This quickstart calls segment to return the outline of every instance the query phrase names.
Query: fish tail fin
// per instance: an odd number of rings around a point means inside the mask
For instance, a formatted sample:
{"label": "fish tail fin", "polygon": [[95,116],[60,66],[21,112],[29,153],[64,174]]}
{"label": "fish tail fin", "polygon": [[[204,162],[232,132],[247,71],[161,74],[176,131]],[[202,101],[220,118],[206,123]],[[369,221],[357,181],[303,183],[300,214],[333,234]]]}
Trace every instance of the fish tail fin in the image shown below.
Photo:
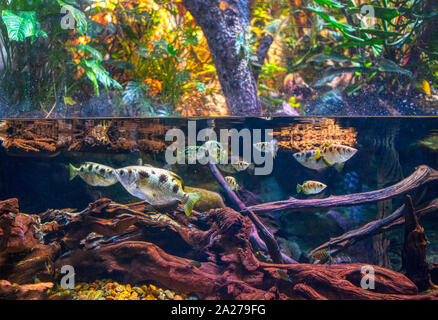
{"label": "fish tail fin", "polygon": [[188,200],[183,205],[184,210],[186,214],[186,216],[190,216],[191,213],[197,201],[199,201],[201,197],[201,193],[198,192],[188,193]]}
{"label": "fish tail fin", "polygon": [[69,164],[69,176],[70,174],[69,179],[70,181],[74,179],[78,174],[78,169],[71,164]]}
{"label": "fish tail fin", "polygon": [[297,193],[300,193],[302,190],[302,186],[299,184],[298,183],[296,189]]}

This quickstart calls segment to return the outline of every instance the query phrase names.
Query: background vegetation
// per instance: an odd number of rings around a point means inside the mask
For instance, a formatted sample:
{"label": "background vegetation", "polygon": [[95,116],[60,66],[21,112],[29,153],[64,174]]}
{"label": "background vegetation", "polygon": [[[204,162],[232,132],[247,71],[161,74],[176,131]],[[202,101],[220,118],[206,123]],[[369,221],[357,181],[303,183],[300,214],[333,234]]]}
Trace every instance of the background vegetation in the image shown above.
{"label": "background vegetation", "polygon": [[[57,0],[1,0],[1,6],[0,38],[2,47],[0,58],[1,93],[2,103],[17,112],[28,114],[34,112],[38,115],[51,116],[82,115],[90,102],[97,99],[98,103],[108,105],[113,115],[164,116],[180,115],[185,116],[224,115],[229,113],[218,79],[213,58],[203,32],[181,1],[155,0],[107,0],[103,1]],[[243,58],[248,59],[257,82],[262,110],[266,114],[358,114],[436,113],[438,80],[437,4],[431,0],[373,0],[367,1],[333,0],[261,0],[250,3],[250,29],[238,39],[244,53]],[[224,11],[233,10],[233,1],[206,1]],[[68,16],[73,20],[74,29],[64,28]]]}

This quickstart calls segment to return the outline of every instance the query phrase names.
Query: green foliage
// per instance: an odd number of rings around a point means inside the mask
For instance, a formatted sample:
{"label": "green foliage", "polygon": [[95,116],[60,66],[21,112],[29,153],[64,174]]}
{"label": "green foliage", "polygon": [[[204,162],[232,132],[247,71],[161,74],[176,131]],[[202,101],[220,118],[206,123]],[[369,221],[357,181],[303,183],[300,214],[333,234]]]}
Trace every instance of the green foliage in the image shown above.
{"label": "green foliage", "polygon": [[[19,1],[0,1],[1,18],[0,25],[0,39],[4,48],[1,52],[1,60],[4,66],[1,72],[1,84],[2,90],[7,96],[10,104],[20,106],[20,111],[29,111],[33,109],[42,109],[46,111],[59,101],[65,103],[65,97],[83,94],[81,86],[85,85],[81,78],[75,78],[79,65],[83,69],[94,88],[95,94],[99,95],[99,84],[107,91],[110,86],[121,89],[120,85],[110,77],[108,72],[102,66],[102,55],[96,50],[87,45],[72,46],[68,45],[72,40],[72,36],[84,34],[87,30],[87,18],[84,12],[79,9],[79,5],[73,0],[42,0],[30,1],[23,0]],[[75,31],[62,29],[61,20],[65,14],[60,13],[62,7],[66,8],[72,15],[77,23]],[[74,58],[81,52],[92,57],[84,56],[79,64],[73,62]]]}
{"label": "green foliage", "polygon": [[179,66],[182,59],[182,52],[175,48],[174,44],[168,43],[163,39],[157,42],[152,40],[153,49],[151,50],[145,47],[141,47],[137,52],[140,58],[138,62],[139,72],[140,74],[147,75],[161,82],[161,99],[163,103],[169,103],[176,106],[180,101],[185,87],[189,80],[189,69],[179,69]]}
{"label": "green foliage", "polygon": [[72,14],[75,19],[77,24],[77,28],[78,32],[82,35],[86,33],[88,24],[87,22],[87,18],[84,12],[76,8],[77,5],[75,1],[70,0],[71,4],[68,3],[60,0],[57,0],[57,2],[60,6],[65,8],[66,9]]}
{"label": "green foliage", "polygon": [[16,12],[8,10],[2,10],[2,19],[7,29],[9,39],[16,41],[23,41],[27,38],[31,37],[33,38],[37,38],[41,36],[47,39],[47,34],[40,29],[39,23],[37,19],[36,12],[25,12],[27,11]]}
{"label": "green foliage", "polygon": [[100,52],[88,45],[78,45],[78,49],[86,53],[91,54],[91,58],[82,58],[80,65],[85,71],[89,79],[93,84],[94,91],[96,96],[99,96],[99,84],[102,85],[106,93],[108,93],[108,88],[111,87],[121,90],[123,89],[121,85],[115,80],[110,77],[109,72],[101,65],[103,58]]}
{"label": "green foliage", "polygon": [[[357,82],[358,87],[378,75],[399,76],[401,81],[408,81],[412,76],[412,72],[403,66],[405,57],[409,54],[411,48],[416,44],[416,40],[431,16],[423,11],[422,1],[417,0],[400,2],[396,7],[391,5],[385,0],[373,1],[365,7],[365,3],[356,7],[351,1],[343,1],[315,0],[314,5],[306,8],[325,22],[324,27],[338,32],[342,38],[329,46],[320,47],[325,51],[310,57],[307,62],[327,63],[331,65],[326,68],[323,76],[315,82],[315,86],[322,86],[331,81],[334,77],[347,72],[353,72],[361,80]],[[371,21],[367,21],[370,16]]]}
{"label": "green foliage", "polygon": [[[129,107],[134,107],[135,113],[149,116],[174,115],[179,113],[175,110],[185,105],[185,100],[195,92],[207,95],[210,91],[205,85],[204,79],[215,70],[206,72],[206,66],[201,60],[205,54],[198,51],[200,45],[199,38],[200,28],[188,18],[183,15],[172,2],[164,1],[156,1],[154,7],[142,1],[136,2],[129,1],[123,4],[119,3],[114,4],[114,8],[94,8],[90,14],[103,16],[110,15],[116,22],[105,27],[106,34],[110,33],[114,41],[108,42],[99,36],[100,32],[96,33],[92,40],[93,46],[108,54],[105,64],[111,66],[114,73],[118,74],[117,80],[124,86],[120,109],[124,115]],[[203,61],[212,63],[210,59]],[[208,50],[202,49],[208,54]]]}

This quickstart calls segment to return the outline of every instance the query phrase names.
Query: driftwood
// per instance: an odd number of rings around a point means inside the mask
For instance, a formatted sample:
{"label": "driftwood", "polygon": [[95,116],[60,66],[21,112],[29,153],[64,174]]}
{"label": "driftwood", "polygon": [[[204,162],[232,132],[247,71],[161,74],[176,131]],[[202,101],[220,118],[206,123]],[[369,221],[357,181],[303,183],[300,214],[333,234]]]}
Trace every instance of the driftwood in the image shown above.
{"label": "driftwood", "polygon": [[[425,295],[418,295],[416,286],[402,274],[375,266],[375,290],[365,290],[360,287],[362,265],[356,264],[342,265],[274,264],[262,263],[255,258],[250,246],[251,220],[230,208],[225,208],[204,212],[203,223],[207,223],[209,228],[202,232],[196,227],[187,227],[181,222],[178,228],[162,221],[155,221],[142,214],[136,214],[137,222],[130,226],[124,225],[124,234],[101,241],[97,244],[73,249],[56,260],[56,267],[68,264],[74,266],[77,276],[89,280],[109,276],[129,282],[154,281],[183,293],[194,294],[203,299],[430,299],[436,297],[436,292]],[[118,205],[105,199],[90,205],[87,211],[73,219],[89,231],[105,231],[113,235],[112,223],[130,215],[126,213],[127,206],[132,214],[132,206]],[[80,238],[72,222],[63,227],[66,239],[79,242]],[[94,224],[83,221],[87,217],[94,220]],[[141,204],[133,204],[140,210]],[[172,248],[179,244],[179,249]],[[184,250],[182,242],[187,245]]]}
{"label": "driftwood", "polygon": [[245,212],[253,223],[257,230],[252,229],[253,238],[258,239],[257,229],[260,233],[261,237],[265,244],[266,248],[270,255],[272,259],[275,263],[282,263],[286,262],[291,263],[296,263],[293,259],[287,257],[281,253],[277,242],[272,234],[254,213],[244,205],[242,201],[238,198],[236,194],[231,190],[218,169],[215,164],[209,162],[209,167],[212,173],[216,179],[225,191],[229,199],[239,208],[240,212]]}
{"label": "driftwood", "polygon": [[[404,225],[405,221],[404,215],[406,206],[404,204],[390,215],[383,219],[372,221],[357,229],[351,230],[337,237],[332,238],[327,242],[310,251],[310,255],[314,254],[318,251],[330,248],[331,252],[335,254],[340,252],[360,241],[375,235],[383,233],[400,227]],[[417,210],[416,213],[417,217],[421,217],[428,214],[438,211],[438,199],[435,199],[422,208]]]}
{"label": "driftwood", "polygon": [[5,201],[0,201],[0,279],[7,279],[12,282],[23,283],[30,283],[37,277],[42,280],[48,280],[50,276],[47,274],[48,265],[53,262],[60,249],[59,245],[55,243],[47,245],[42,243],[38,233],[39,229],[38,216],[25,214],[18,212],[18,199],[10,199]]}
{"label": "driftwood", "polygon": [[[325,265],[293,264],[271,264],[258,261],[252,252],[250,240],[252,222],[249,218],[229,208],[216,209],[188,218],[178,210],[171,216],[148,212],[144,202],[127,205],[120,205],[108,199],[102,199],[91,204],[83,212],[73,213],[58,211],[50,211],[42,215],[42,222],[39,226],[48,241],[58,243],[59,253],[53,258],[55,271],[64,265],[73,265],[77,281],[86,280],[93,281],[97,279],[110,277],[122,282],[138,283],[144,281],[153,281],[182,293],[194,294],[203,299],[434,299],[438,297],[438,293],[433,291],[425,295],[418,295],[416,285],[402,274],[375,266],[375,290],[362,289],[360,285],[362,276],[360,264]],[[26,286],[24,278],[17,286],[5,281],[0,282],[0,297],[13,299],[26,298],[46,298],[40,289],[52,286],[45,283],[39,286]],[[37,241],[33,233],[26,233],[21,235],[29,242]],[[33,223],[27,219],[26,231]],[[9,215],[3,208],[0,202],[0,212]],[[13,242],[9,243],[2,251],[7,251]],[[10,275],[1,273],[0,277],[5,278]],[[55,274],[51,282],[58,281]],[[27,250],[26,245],[20,249]]]}
{"label": "driftwood", "polygon": [[402,195],[417,188],[422,185],[438,179],[438,171],[424,165],[421,165],[408,177],[398,183],[383,189],[374,191],[340,196],[331,196],[327,198],[319,199],[312,199],[302,200],[291,198],[287,200],[267,203],[262,204],[249,207],[255,214],[282,212],[298,211],[308,209],[314,209],[321,210],[335,207],[360,205],[372,203]]}
{"label": "driftwood", "polygon": [[48,295],[45,292],[53,287],[53,283],[44,283],[30,284],[22,285],[12,284],[8,281],[4,280],[0,280],[0,298],[10,300],[39,300],[48,299]]}
{"label": "driftwood", "polygon": [[432,285],[429,269],[429,265],[426,260],[426,248],[429,243],[426,236],[423,228],[419,225],[416,213],[411,197],[407,195],[405,204],[406,208],[405,213],[405,236],[404,246],[402,252],[402,269],[406,271],[406,276],[416,284],[420,291],[424,291],[430,288]]}

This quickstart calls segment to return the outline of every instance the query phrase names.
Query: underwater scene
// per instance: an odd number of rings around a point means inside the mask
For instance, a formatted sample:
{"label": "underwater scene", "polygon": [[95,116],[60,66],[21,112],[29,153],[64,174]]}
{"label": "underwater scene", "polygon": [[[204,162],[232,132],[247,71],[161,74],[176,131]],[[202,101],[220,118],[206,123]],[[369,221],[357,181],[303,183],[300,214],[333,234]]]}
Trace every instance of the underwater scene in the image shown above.
{"label": "underwater scene", "polygon": [[230,300],[339,299],[433,299],[438,297],[438,181],[438,120],[431,117],[387,117],[325,118],[248,118],[75,119],[55,120],[4,120],[0,127],[0,299],[131,300],[184,300],[211,299]]}

